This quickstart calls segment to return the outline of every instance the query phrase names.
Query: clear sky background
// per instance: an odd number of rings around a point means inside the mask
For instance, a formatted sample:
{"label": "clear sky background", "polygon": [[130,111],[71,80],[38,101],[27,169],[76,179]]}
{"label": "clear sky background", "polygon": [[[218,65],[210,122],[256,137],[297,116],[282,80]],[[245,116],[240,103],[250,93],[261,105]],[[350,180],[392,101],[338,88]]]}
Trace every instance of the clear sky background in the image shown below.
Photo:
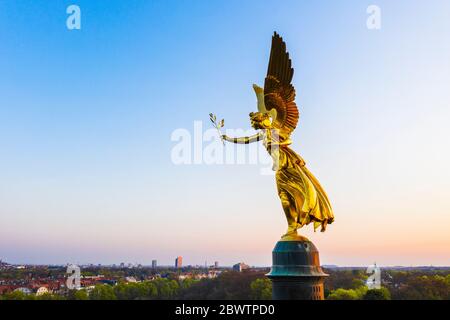
{"label": "clear sky background", "polygon": [[[352,265],[449,265],[450,259],[450,58],[450,2],[446,0],[418,1],[199,1],[88,1],[0,0],[0,258],[13,263],[114,263],[127,262],[172,264],[176,256],[183,255],[185,264],[219,263],[226,266],[240,261],[253,265],[270,265],[272,248],[286,227],[273,176],[260,175],[261,165],[173,165],[171,133],[181,127],[193,132],[194,120],[204,120],[204,130],[210,127],[208,115],[211,111],[226,119],[226,128],[249,128],[248,113],[257,109],[251,83],[263,84],[273,31],[278,31],[285,39],[295,67],[294,83],[301,112],[300,124],[293,136],[293,148],[303,156],[328,193],[337,218],[326,233],[313,233],[310,226],[302,231],[318,246],[323,264]],[[74,3],[81,7],[82,30],[69,31],[66,27],[66,7]],[[372,3],[382,9],[382,28],[377,32],[366,28],[367,8]]]}

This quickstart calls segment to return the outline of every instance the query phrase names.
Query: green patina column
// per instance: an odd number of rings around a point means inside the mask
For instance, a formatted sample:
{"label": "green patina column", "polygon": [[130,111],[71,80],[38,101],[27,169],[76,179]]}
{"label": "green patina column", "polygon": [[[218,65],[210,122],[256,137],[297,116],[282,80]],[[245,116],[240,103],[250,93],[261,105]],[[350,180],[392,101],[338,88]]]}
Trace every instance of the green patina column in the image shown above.
{"label": "green patina column", "polygon": [[303,240],[299,241],[278,241],[272,253],[273,262],[271,271],[267,276],[272,282],[273,287],[272,296],[274,300],[324,300],[324,293],[323,282],[328,275],[324,273],[320,265],[318,250],[312,242],[308,240]]}

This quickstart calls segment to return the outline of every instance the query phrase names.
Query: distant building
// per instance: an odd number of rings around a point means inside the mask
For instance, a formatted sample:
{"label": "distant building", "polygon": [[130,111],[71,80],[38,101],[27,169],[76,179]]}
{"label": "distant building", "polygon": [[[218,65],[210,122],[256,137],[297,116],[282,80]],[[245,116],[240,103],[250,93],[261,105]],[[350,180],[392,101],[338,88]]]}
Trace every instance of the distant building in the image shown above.
{"label": "distant building", "polygon": [[339,266],[335,265],[324,265],[321,267],[328,269],[334,270],[339,269]]}
{"label": "distant building", "polygon": [[49,293],[49,291],[47,287],[39,287],[36,291],[36,296],[41,296],[45,294]]}
{"label": "distant building", "polygon": [[214,266],[216,269],[219,268],[219,262],[217,261],[215,261]]}
{"label": "distant building", "polygon": [[117,280],[111,279],[101,279],[97,281],[98,283],[103,284],[107,284],[113,286],[117,284]]}
{"label": "distant building", "polygon": [[233,268],[234,271],[241,272],[244,270],[249,269],[249,266],[244,263],[238,263],[234,265]]}
{"label": "distant building", "polygon": [[222,272],[218,271],[207,271],[209,272],[197,273],[183,273],[177,276],[179,280],[192,279],[198,279],[196,280],[205,279],[212,279],[218,277],[218,275]]}
{"label": "distant building", "polygon": [[182,268],[182,257],[180,256],[176,258],[175,261],[175,268]]}
{"label": "distant building", "polygon": [[157,268],[157,260],[152,260],[152,268],[155,269]]}
{"label": "distant building", "polygon": [[138,282],[136,278],[131,276],[130,277],[126,277],[125,280],[126,282],[131,283],[136,283]]}

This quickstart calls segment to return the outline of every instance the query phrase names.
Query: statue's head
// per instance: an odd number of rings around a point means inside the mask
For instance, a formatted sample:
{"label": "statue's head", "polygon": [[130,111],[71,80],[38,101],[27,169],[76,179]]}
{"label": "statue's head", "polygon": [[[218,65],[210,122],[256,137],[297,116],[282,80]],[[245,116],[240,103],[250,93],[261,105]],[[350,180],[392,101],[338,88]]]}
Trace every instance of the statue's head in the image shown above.
{"label": "statue's head", "polygon": [[253,84],[253,88],[257,96],[259,95],[263,95],[264,93],[264,89],[255,84]]}
{"label": "statue's head", "polygon": [[267,111],[265,107],[264,98],[264,89],[255,84],[253,84],[253,88],[255,92],[257,99],[257,107],[258,111],[264,113]]}
{"label": "statue's head", "polygon": [[258,112],[254,113],[250,113],[251,126],[255,129],[267,129],[271,128],[271,122],[269,114],[265,107],[264,98],[264,89],[255,84],[253,86],[257,99],[257,104]]}
{"label": "statue's head", "polygon": [[250,116],[251,126],[255,129],[267,129],[271,128],[271,123],[269,114],[265,113],[258,112],[254,113],[253,112],[248,116]]}

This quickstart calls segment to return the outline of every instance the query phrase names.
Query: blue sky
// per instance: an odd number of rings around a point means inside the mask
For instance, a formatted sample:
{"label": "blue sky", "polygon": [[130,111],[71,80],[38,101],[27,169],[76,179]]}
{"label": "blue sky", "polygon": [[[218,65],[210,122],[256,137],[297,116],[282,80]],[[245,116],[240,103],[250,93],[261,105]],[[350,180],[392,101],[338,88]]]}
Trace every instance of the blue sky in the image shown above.
{"label": "blue sky", "polygon": [[[286,227],[272,176],[261,176],[257,165],[203,166],[175,166],[171,160],[171,133],[180,127],[192,131],[195,120],[205,121],[204,129],[209,128],[208,115],[211,111],[226,119],[226,128],[249,128],[248,113],[256,109],[251,83],[262,84],[266,72],[272,32],[276,30],[285,38],[295,67],[294,83],[301,114],[300,124],[293,137],[293,148],[304,157],[329,194],[337,219],[324,235],[301,230],[321,249],[323,263],[344,265],[395,264],[448,264],[450,253],[449,146],[450,29],[449,1],[342,1],[331,4],[327,1],[76,1],[0,0],[0,257],[11,262],[51,263],[105,263],[136,262],[148,264],[153,258],[168,264],[180,254],[188,264],[203,264],[205,260],[231,264],[240,260],[255,265],[270,265],[270,251]],[[73,3],[81,7],[82,30],[66,29],[66,7]],[[382,30],[367,30],[367,6],[376,3],[382,10]]]}

